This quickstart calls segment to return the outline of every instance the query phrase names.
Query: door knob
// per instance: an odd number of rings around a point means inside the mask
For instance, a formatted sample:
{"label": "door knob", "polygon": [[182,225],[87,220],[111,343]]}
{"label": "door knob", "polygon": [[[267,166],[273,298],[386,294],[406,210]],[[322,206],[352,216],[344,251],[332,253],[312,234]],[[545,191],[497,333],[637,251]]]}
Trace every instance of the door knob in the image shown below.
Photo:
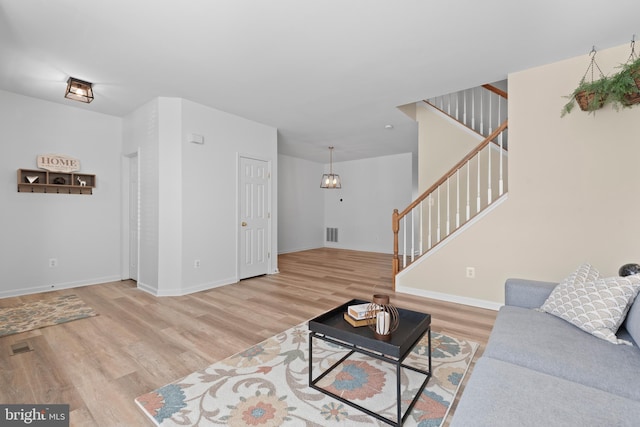
{"label": "door knob", "polygon": [[247,222],[243,221],[241,224],[242,227],[246,227],[247,226]]}

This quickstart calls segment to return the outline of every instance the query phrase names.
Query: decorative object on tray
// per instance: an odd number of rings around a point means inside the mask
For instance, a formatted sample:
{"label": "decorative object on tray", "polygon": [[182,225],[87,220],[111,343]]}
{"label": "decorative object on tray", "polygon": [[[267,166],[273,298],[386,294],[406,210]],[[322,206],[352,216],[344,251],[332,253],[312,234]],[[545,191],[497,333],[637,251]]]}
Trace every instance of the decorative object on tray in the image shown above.
{"label": "decorative object on tray", "polygon": [[399,322],[399,314],[397,310],[390,302],[388,295],[380,294],[374,294],[372,301],[369,305],[369,312],[376,312],[375,321],[371,320],[369,326],[374,332],[374,338],[385,341],[389,341],[393,332],[398,328]]}
{"label": "decorative object on tray", "polygon": [[372,318],[367,318],[359,320],[357,320],[350,316],[348,313],[344,313],[344,318],[351,326],[356,327],[368,326],[371,320],[370,319]]}
{"label": "decorative object on tray", "polygon": [[25,178],[27,182],[33,184],[38,182],[39,178],[38,176],[26,176]]}
{"label": "decorative object on tray", "polygon": [[630,263],[624,265],[620,267],[619,272],[619,276],[625,277],[628,276],[640,273],[640,265],[638,264]]}
{"label": "decorative object on tray", "polygon": [[347,312],[354,320],[364,320],[374,318],[377,312],[378,311],[372,311],[369,303],[365,303],[363,304],[358,304],[349,306]]}

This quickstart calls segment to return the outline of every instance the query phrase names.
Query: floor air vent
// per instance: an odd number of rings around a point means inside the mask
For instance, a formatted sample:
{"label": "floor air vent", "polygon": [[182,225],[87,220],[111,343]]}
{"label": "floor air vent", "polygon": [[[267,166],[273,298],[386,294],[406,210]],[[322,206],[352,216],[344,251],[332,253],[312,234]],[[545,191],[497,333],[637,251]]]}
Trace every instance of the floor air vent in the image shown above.
{"label": "floor air vent", "polygon": [[30,342],[28,341],[21,341],[10,346],[10,356],[28,352],[33,351],[33,347],[32,347]]}
{"label": "floor air vent", "polygon": [[326,241],[329,242],[338,242],[338,228],[333,228],[327,227],[326,230]]}

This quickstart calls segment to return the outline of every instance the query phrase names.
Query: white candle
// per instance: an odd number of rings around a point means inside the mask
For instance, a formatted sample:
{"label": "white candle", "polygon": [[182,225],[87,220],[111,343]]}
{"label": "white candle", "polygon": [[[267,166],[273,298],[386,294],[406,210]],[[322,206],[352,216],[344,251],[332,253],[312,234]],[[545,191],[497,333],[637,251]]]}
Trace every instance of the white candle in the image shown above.
{"label": "white candle", "polygon": [[389,333],[390,323],[390,313],[381,311],[377,315],[376,332],[381,335],[386,335]]}

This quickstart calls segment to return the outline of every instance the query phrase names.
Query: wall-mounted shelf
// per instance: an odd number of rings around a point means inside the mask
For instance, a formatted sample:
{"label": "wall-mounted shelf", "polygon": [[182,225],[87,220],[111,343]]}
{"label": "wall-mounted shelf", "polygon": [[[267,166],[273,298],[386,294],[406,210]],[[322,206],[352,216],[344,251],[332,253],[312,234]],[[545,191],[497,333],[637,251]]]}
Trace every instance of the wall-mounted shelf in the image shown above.
{"label": "wall-mounted shelf", "polygon": [[74,173],[54,172],[43,170],[18,169],[17,174],[17,191],[25,193],[79,194],[91,195],[96,183],[96,179],[94,174]]}

